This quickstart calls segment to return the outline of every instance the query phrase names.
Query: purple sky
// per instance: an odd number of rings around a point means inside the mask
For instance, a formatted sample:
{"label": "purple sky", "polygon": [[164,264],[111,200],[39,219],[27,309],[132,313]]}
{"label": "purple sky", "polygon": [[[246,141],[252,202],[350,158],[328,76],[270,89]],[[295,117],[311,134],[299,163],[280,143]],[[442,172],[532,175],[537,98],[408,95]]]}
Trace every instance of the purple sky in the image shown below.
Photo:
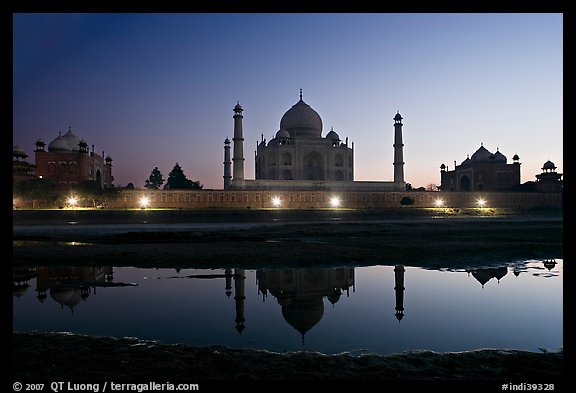
{"label": "purple sky", "polygon": [[223,188],[223,140],[233,136],[233,108],[238,100],[244,109],[245,164],[246,178],[254,178],[254,149],[262,133],[269,141],[278,130],[281,116],[297,101],[300,87],[304,100],[323,118],[323,136],[333,127],[340,137],[355,142],[355,180],[393,180],[393,119],[397,109],[404,118],[404,142],[405,180],[414,187],[440,183],[439,167],[444,162],[451,170],[482,145],[494,153],[498,148],[510,161],[514,154],[520,155],[522,182],[534,180],[545,161],[552,160],[563,174],[563,15],[558,13],[498,13],[317,14],[93,14],[14,13],[13,17],[13,143],[22,146],[33,162],[34,142],[39,138],[48,143],[70,127],[98,151],[111,155],[116,187],[131,183],[140,188],[156,165],[166,178],[177,161],[189,179],[201,181],[205,188]]}

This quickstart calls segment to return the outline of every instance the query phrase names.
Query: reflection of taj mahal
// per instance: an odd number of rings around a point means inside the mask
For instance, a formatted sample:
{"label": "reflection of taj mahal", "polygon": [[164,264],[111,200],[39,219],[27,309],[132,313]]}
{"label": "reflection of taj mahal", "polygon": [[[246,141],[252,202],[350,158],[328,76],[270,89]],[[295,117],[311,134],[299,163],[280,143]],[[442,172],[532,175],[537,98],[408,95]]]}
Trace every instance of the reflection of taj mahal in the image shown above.
{"label": "reflection of taj mahal", "polygon": [[274,296],[282,308],[282,314],[285,320],[295,329],[301,333],[303,339],[306,332],[316,325],[322,319],[324,312],[324,296],[333,305],[339,301],[343,290],[349,295],[350,286],[354,289],[354,268],[336,268],[334,269],[304,269],[282,270],[259,270],[256,277],[259,291],[264,299],[270,294]]}

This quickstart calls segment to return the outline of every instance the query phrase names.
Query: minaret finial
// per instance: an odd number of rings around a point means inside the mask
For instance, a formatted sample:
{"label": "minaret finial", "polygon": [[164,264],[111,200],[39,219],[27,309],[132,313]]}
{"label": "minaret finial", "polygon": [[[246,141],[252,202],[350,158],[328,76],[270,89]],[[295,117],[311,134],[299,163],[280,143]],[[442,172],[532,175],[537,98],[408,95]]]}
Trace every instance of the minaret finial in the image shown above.
{"label": "minaret finial", "polygon": [[300,88],[300,100],[302,100],[302,88]]}

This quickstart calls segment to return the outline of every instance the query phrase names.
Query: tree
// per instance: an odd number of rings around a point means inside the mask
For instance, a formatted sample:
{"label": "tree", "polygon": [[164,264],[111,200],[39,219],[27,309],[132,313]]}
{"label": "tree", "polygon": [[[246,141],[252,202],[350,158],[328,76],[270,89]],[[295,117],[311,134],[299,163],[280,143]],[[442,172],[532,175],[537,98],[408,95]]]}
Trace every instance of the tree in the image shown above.
{"label": "tree", "polygon": [[133,190],[135,188],[133,183],[131,182],[129,182],[124,188],[128,190]]}
{"label": "tree", "polygon": [[415,201],[414,200],[413,198],[406,196],[401,199],[400,204],[403,206],[413,205]]}
{"label": "tree", "polygon": [[104,195],[103,189],[99,183],[93,180],[87,180],[77,184],[74,188],[79,197],[83,199],[90,200],[94,208],[96,208],[97,204],[101,203],[103,199]]}
{"label": "tree", "polygon": [[177,162],[169,175],[167,183],[164,188],[167,189],[202,189],[202,185],[197,181],[193,181],[187,178]]}
{"label": "tree", "polygon": [[54,201],[58,198],[58,194],[56,190],[56,185],[52,180],[38,178],[22,181],[15,184],[13,189],[14,195],[21,198],[32,202],[32,209],[34,209],[37,201]]}
{"label": "tree", "polygon": [[165,182],[164,181],[162,174],[156,166],[151,172],[150,176],[148,177],[150,178],[145,181],[145,188],[150,189],[160,189],[161,185]]}

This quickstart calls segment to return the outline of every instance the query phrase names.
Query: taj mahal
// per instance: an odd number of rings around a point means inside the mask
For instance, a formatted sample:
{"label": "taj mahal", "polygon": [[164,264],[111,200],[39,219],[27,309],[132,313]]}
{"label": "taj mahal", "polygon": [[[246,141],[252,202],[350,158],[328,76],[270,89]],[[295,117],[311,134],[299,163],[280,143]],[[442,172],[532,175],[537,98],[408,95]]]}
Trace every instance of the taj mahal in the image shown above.
{"label": "taj mahal", "polygon": [[405,191],[402,133],[402,117],[398,111],[394,118],[394,178],[393,182],[377,181],[354,181],[354,146],[349,144],[347,138],[343,141],[333,129],[323,136],[323,120],[316,111],[303,101],[301,89],[300,98],[281,118],[279,129],[271,140],[267,141],[263,137],[257,144],[255,155],[255,179],[246,179],[244,171],[244,157],[243,108],[238,102],[233,111],[234,126],[233,155],[231,159],[231,141],[227,138],[224,142],[224,189],[237,190],[308,190],[313,189],[336,190],[358,190]]}

